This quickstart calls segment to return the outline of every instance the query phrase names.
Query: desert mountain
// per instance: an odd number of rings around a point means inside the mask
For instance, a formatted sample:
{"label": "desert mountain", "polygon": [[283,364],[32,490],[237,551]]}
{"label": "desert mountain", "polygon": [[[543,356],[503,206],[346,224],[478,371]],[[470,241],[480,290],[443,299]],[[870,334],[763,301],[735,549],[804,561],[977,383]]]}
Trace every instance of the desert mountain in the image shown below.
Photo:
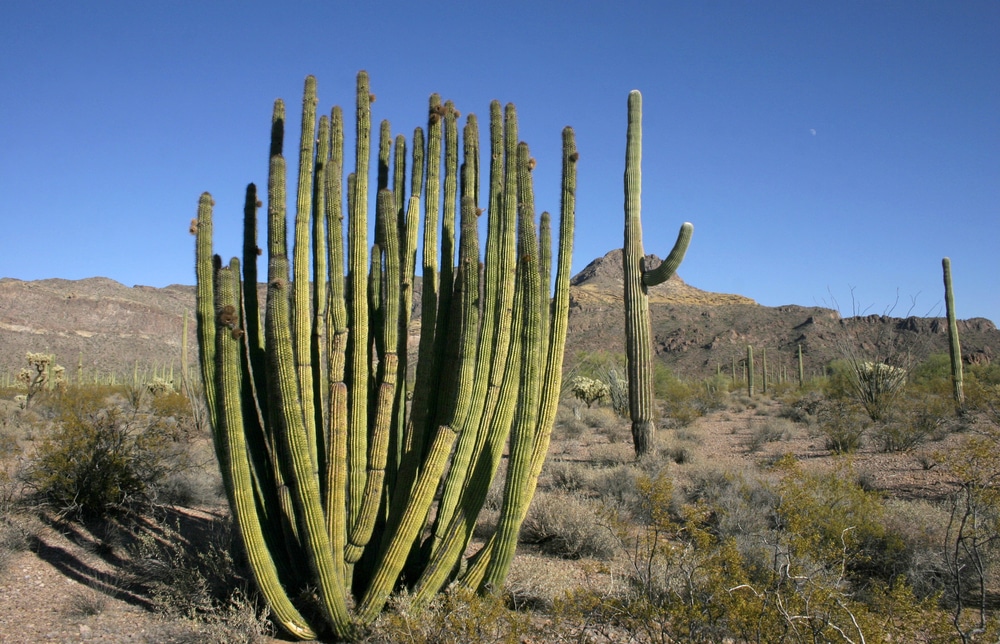
{"label": "desert mountain", "polygon": [[[623,276],[623,254],[621,249],[617,249],[591,262],[571,280],[572,294],[575,303],[579,305],[588,304],[622,302],[624,285]],[[650,288],[648,292],[651,304],[693,305],[756,304],[752,299],[742,296],[707,292],[688,285],[676,274],[665,282]],[[645,265],[649,270],[654,269],[663,262],[657,255],[648,255],[645,259]]]}
{"label": "desert mountain", "polygon": [[[768,308],[740,295],[713,293],[694,288],[675,275],[665,283],[649,289],[654,350],[656,356],[678,374],[688,377],[706,377],[719,371],[730,373],[734,359],[738,364],[745,359],[747,345],[753,345],[758,359],[765,348],[770,369],[797,370],[797,346],[801,346],[806,374],[818,374],[829,361],[842,357],[844,343],[860,344],[862,350],[873,354],[889,341],[920,360],[933,353],[948,353],[947,323],[944,318],[897,318],[876,315],[843,318],[833,309],[792,305]],[[581,352],[600,351],[624,355],[622,250],[618,249],[594,261],[572,279],[570,322],[566,353],[570,360]],[[964,357],[967,362],[988,362],[1000,349],[1000,333],[990,320],[977,318],[958,322]],[[646,256],[646,264],[653,269],[662,261],[654,255]]]}
{"label": "desert mountain", "polygon": [[[194,286],[173,285],[163,288],[124,285],[104,277],[74,281],[59,279],[28,281],[0,278],[0,373],[15,374],[25,365],[24,356],[29,351],[53,353],[72,379],[79,363],[86,375],[115,373],[130,377],[137,362],[141,369],[180,369],[183,319],[189,315],[188,364],[196,370],[196,344],[194,332]],[[911,348],[916,357],[947,351],[947,325],[942,318],[895,318],[876,316],[843,319],[834,309],[796,306],[764,307],[741,295],[712,293],[695,288],[676,276],[650,290],[655,353],[675,372],[686,377],[701,377],[730,369],[733,360],[742,360],[748,344],[767,351],[769,365],[792,370],[798,345],[802,345],[807,372],[814,373],[839,355],[840,347],[850,335],[872,349],[887,336]],[[611,356],[624,354],[622,260],[620,249],[595,260],[573,278],[567,358],[571,360],[581,353],[603,352]],[[991,321],[979,318],[959,322],[965,361],[983,362],[1000,353],[1000,333]],[[651,267],[660,262],[654,255],[646,259]]]}

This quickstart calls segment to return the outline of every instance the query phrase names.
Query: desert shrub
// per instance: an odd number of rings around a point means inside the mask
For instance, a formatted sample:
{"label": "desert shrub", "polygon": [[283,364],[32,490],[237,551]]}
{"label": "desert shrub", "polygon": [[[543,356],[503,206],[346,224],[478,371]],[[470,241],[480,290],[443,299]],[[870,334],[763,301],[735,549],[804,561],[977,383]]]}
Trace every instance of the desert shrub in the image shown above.
{"label": "desert shrub", "polygon": [[654,392],[661,406],[665,426],[684,427],[708,413],[725,407],[729,400],[729,379],[724,376],[718,375],[698,382],[683,380],[672,374],[668,368],[657,362],[654,366]]}
{"label": "desert shrub", "polygon": [[891,452],[903,452],[911,450],[929,440],[940,440],[962,427],[962,421],[955,413],[954,403],[950,389],[944,393],[937,393],[914,386],[898,399],[890,413],[881,421],[872,425],[870,435],[875,445],[880,451]]}
{"label": "desert shrub", "polygon": [[589,450],[589,454],[591,462],[595,467],[612,467],[633,461],[635,457],[633,448],[630,444],[624,443],[609,443],[607,444],[597,444],[592,446]]}
{"label": "desert shrub", "polygon": [[597,429],[598,433],[606,438],[607,442],[611,444],[618,444],[631,440],[631,431],[628,425],[620,421],[603,425]]}
{"label": "desert shrub", "polygon": [[24,515],[8,511],[0,514],[0,576],[4,575],[8,567],[17,554],[25,551],[32,547],[34,535],[30,527],[30,523]]}
{"label": "desert shrub", "polygon": [[150,412],[166,425],[174,428],[173,437],[177,440],[192,438],[195,432],[194,413],[191,402],[186,396],[171,389],[152,397],[149,404]]}
{"label": "desert shrub", "polygon": [[69,617],[79,619],[100,615],[106,609],[108,601],[107,595],[88,587],[82,587],[74,590],[69,596],[65,607],[64,608]]}
{"label": "desert shrub", "polygon": [[415,606],[410,597],[404,594],[394,597],[389,608],[357,641],[369,644],[394,644],[401,642],[416,644],[464,644],[470,642],[482,642],[486,644],[521,644],[523,635],[531,629],[530,616],[509,610],[501,597],[491,595],[481,596],[456,586],[450,591],[439,596],[426,606]]}
{"label": "desert shrub", "polygon": [[507,606],[516,611],[525,611],[546,612],[551,611],[557,597],[565,593],[568,588],[576,585],[575,570],[566,566],[565,561],[539,556],[522,556],[514,560],[502,591],[502,596]]}
{"label": "desert shrub", "polygon": [[978,632],[986,629],[993,608],[989,600],[989,590],[995,586],[994,563],[1000,551],[1000,455],[1000,425],[992,423],[965,438],[960,446],[940,456],[943,468],[950,474],[957,485],[948,501],[949,519],[945,536],[946,566],[950,576],[943,596],[953,608],[953,622],[963,641],[967,641]]}
{"label": "desert shrub", "polygon": [[965,410],[974,414],[978,413],[990,417],[995,424],[1000,418],[1000,366],[1000,361],[987,364],[966,365],[964,373]]}
{"label": "desert shrub", "polygon": [[601,472],[592,478],[589,488],[605,506],[620,516],[635,517],[641,508],[640,499],[635,483],[640,475],[640,470],[630,465],[620,465]]}
{"label": "desert shrub", "polygon": [[778,490],[781,496],[778,514],[782,531],[788,535],[792,547],[804,549],[832,565],[841,565],[853,581],[879,580],[890,584],[905,570],[905,545],[898,535],[887,530],[885,522],[885,507],[878,493],[863,489],[849,465],[842,464],[832,471],[820,473],[806,473],[793,458],[784,458],[774,468],[783,474]]}
{"label": "desert shrub", "polygon": [[611,427],[618,427],[622,425],[621,419],[609,409],[605,408],[592,408],[582,410],[581,417],[582,421],[589,427],[600,432]]}
{"label": "desert shrub", "polygon": [[779,412],[779,417],[786,418],[794,422],[808,424],[812,424],[816,422],[819,413],[826,401],[825,396],[818,390],[808,390],[794,389],[782,398],[782,406]]}
{"label": "desert shrub", "polygon": [[819,430],[825,438],[825,448],[837,453],[847,453],[854,452],[862,446],[868,424],[868,420],[859,411],[858,407],[848,400],[837,398],[829,401],[821,407],[818,413],[818,426]]}
{"label": "desert shrub", "polygon": [[585,467],[580,463],[568,461],[554,461],[544,467],[549,477],[549,486],[553,489],[569,492],[574,492],[590,488],[592,478],[591,469]]}
{"label": "desert shrub", "polygon": [[153,500],[160,504],[188,507],[225,504],[225,491],[220,473],[214,459],[208,460],[202,457],[196,457],[190,449],[185,457],[181,458],[191,466],[169,468],[155,484]]}
{"label": "desert shrub", "polygon": [[609,558],[614,554],[616,545],[611,533],[602,524],[594,505],[571,494],[541,494],[535,495],[521,528],[520,542],[538,545],[543,552],[554,556],[570,559],[589,557],[604,559]]}
{"label": "desert shrub", "polygon": [[754,453],[760,451],[766,444],[780,440],[787,439],[790,434],[790,429],[791,422],[782,418],[767,418],[757,422],[749,422],[750,430],[745,440],[745,446],[748,452]]}
{"label": "desert shrub", "polygon": [[898,536],[904,545],[906,555],[903,575],[917,597],[928,598],[940,596],[947,587],[950,573],[946,566],[945,541],[949,517],[948,509],[941,504],[922,500],[905,501],[892,499],[886,502],[884,523],[887,531]]}
{"label": "desert shrub", "polygon": [[176,462],[177,449],[159,425],[123,411],[115,405],[106,405],[101,392],[75,387],[66,389],[60,396],[55,429],[45,437],[27,468],[26,475],[27,485],[36,491],[40,498],[67,514],[86,516],[101,516],[148,499],[154,487],[170,469],[182,466]]}
{"label": "desert shrub", "polygon": [[229,522],[219,522],[213,525],[210,532],[195,543],[183,537],[178,523],[159,522],[139,530],[134,541],[129,545],[127,571],[133,583],[145,589],[155,610],[163,614],[201,620],[214,619],[234,601],[238,603],[248,601],[249,586],[244,569],[233,557],[236,542]]}
{"label": "desert shrub", "polygon": [[693,452],[688,448],[684,446],[678,446],[674,446],[666,447],[661,450],[661,453],[672,462],[679,465],[687,464],[693,462],[694,458]]}
{"label": "desert shrub", "polygon": [[[580,588],[556,603],[555,611],[567,624],[592,623],[590,631],[609,641],[690,642],[746,641],[750,642],[909,641],[943,641],[946,619],[932,599],[919,599],[899,575],[888,582],[861,574],[869,549],[886,550],[878,496],[860,491],[842,471],[816,477],[802,472],[791,458],[782,460],[775,471],[777,478],[760,479],[716,471],[692,472],[692,487],[680,504],[669,476],[643,477],[637,483],[649,519],[638,539],[629,525],[619,525],[619,540],[630,563],[624,584],[601,591]],[[747,530],[767,557],[757,557],[740,547],[738,534]],[[771,517],[768,522],[754,521],[753,508]],[[576,629],[573,636],[583,642],[588,629]],[[738,510],[720,523],[718,514],[726,514]]]}
{"label": "desert shrub", "polygon": [[566,405],[560,405],[557,412],[557,416],[553,428],[553,439],[562,440],[571,440],[576,439],[583,435],[588,429],[587,425],[582,419],[582,411],[577,407],[570,407]]}

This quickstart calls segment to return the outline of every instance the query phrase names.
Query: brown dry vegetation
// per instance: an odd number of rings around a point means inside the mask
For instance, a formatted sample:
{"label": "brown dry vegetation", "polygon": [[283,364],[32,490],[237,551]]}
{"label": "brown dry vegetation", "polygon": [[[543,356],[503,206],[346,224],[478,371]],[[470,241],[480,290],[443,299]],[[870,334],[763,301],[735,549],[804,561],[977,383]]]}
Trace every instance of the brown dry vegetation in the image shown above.
{"label": "brown dry vegetation", "polygon": [[[961,322],[970,409],[959,418],[950,402],[944,325],[939,319],[870,317],[843,319],[829,308],[761,307],[742,297],[702,292],[676,278],[651,290],[660,418],[655,453],[636,463],[627,422],[613,411],[612,392],[589,408],[565,392],[548,457],[507,586],[495,600],[450,594],[428,609],[412,608],[404,593],[362,640],[372,642],[511,642],[862,641],[986,641],[995,641],[1000,593],[996,572],[1000,500],[994,478],[1000,471],[1000,372],[989,360],[1000,347],[1000,332],[986,319]],[[269,642],[275,636],[256,597],[232,535],[207,427],[184,395],[153,395],[143,385],[149,371],[179,364],[182,318],[194,301],[190,287],[130,288],[97,277],[79,282],[0,280],[0,353],[6,373],[17,373],[28,350],[56,354],[72,384],[82,357],[85,383],[115,372],[118,383],[41,394],[22,410],[15,388],[0,389],[0,642]],[[574,279],[565,380],[576,375],[611,382],[623,373],[619,250],[597,260]],[[872,423],[851,398],[841,357],[846,342],[877,356],[885,338],[906,346],[918,364],[884,420]],[[105,503],[66,486],[63,474],[84,450],[65,451],[94,427],[117,431],[126,449],[124,477],[100,488],[110,494]],[[750,398],[742,382],[731,383],[734,358],[740,372],[747,343],[767,351],[772,382]],[[804,389],[776,379],[795,372],[795,348],[802,344],[809,383]],[[499,511],[500,493],[494,490],[481,517],[477,538],[489,535]]]}
{"label": "brown dry vegetation", "polygon": [[[522,532],[522,544],[506,587],[496,600],[453,594],[428,609],[413,609],[402,594],[379,622],[358,638],[371,642],[497,642],[848,641],[938,641],[984,641],[995,636],[997,593],[995,538],[1000,504],[990,478],[997,469],[997,370],[973,370],[967,381],[972,409],[956,418],[949,403],[947,376],[937,358],[915,372],[893,418],[878,427],[860,419],[837,373],[802,389],[787,383],[772,384],[768,395],[746,396],[742,383],[682,381],[661,370],[656,381],[663,408],[655,453],[636,463],[626,423],[605,400],[590,408],[566,395],[539,488]],[[96,391],[47,392],[22,410],[8,390],[1,397],[0,642],[269,642],[275,636],[253,591],[230,531],[207,432],[182,395],[155,396],[106,387]],[[164,467],[143,488],[99,511],[46,493],[36,466],[68,423],[66,410],[97,399],[103,409],[117,409],[138,437],[147,432],[168,440],[145,443]],[[989,528],[976,535],[985,586],[964,571],[958,592],[952,567],[946,549],[960,547],[955,519],[965,517],[961,481],[979,480],[976,519]],[[851,422],[862,428],[859,442],[840,454],[830,437]],[[882,437],[892,423],[919,436],[895,451]],[[488,535],[499,508],[499,494],[490,495],[477,535]],[[575,369],[599,378],[592,362]],[[986,634],[974,634],[982,611]]]}

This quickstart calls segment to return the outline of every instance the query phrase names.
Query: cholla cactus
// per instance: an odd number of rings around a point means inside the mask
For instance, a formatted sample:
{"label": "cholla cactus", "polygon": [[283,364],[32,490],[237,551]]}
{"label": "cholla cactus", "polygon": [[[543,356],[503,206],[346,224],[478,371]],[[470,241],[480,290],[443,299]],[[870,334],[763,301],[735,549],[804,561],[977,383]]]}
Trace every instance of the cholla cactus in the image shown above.
{"label": "cholla cactus", "polygon": [[609,396],[612,407],[617,415],[627,419],[629,413],[628,400],[628,380],[620,374],[616,368],[610,368],[607,373],[607,381],[609,392]]}
{"label": "cholla cactus", "polygon": [[146,384],[146,388],[149,393],[155,397],[169,393],[174,391],[174,387],[172,382],[161,378],[154,378],[152,381]]}
{"label": "cholla cactus", "polygon": [[595,401],[596,402],[610,394],[610,387],[603,381],[582,376],[576,376],[569,383],[570,390],[576,398],[586,403],[589,409]]}
{"label": "cholla cactus", "polygon": [[27,352],[26,357],[29,366],[22,369],[17,377],[17,381],[28,390],[25,400],[24,406],[28,405],[33,397],[44,388],[50,388],[64,383],[64,367],[54,363],[54,356],[45,353]]}

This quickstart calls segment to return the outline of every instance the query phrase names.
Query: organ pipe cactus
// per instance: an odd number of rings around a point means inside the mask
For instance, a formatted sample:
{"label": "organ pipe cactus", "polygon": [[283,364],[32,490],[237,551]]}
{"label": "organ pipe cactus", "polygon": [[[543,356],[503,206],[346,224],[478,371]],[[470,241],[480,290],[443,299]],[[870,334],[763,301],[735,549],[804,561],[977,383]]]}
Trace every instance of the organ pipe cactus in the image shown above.
{"label": "organ pipe cactus", "polygon": [[[267,208],[267,293],[264,316],[257,298],[256,187],[249,185],[244,212],[244,258],[225,265],[212,249],[212,198],[203,193],[198,208],[196,252],[198,336],[206,400],[226,492],[257,584],[281,627],[295,638],[310,639],[329,633],[344,639],[379,615],[393,591],[408,585],[416,602],[424,602],[452,582],[483,592],[501,587],[546,453],[557,406],[568,317],[577,156],[572,128],[563,130],[562,196],[554,297],[550,298],[548,257],[538,242],[527,144],[518,142],[515,107],[491,104],[488,221],[483,264],[478,229],[478,131],[474,116],[468,117],[462,146],[458,146],[457,110],[431,97],[426,174],[423,130],[413,134],[410,195],[405,197],[405,140],[397,136],[393,155],[388,122],[380,127],[374,246],[368,242],[368,187],[372,101],[367,74],[360,72],[357,84],[355,170],[343,181],[343,123],[340,108],[321,118],[316,136],[316,79],[307,78],[300,140],[294,242],[289,256],[285,214],[284,103],[274,102]],[[424,223],[422,329],[412,404],[404,397],[410,302],[413,294],[419,210],[427,183]],[[497,531],[475,555],[463,560],[476,520],[505,450],[511,454]],[[465,150],[459,191],[458,149]],[[439,203],[442,164],[444,203]]]}
{"label": "organ pipe cactus", "polygon": [[633,89],[628,96],[628,117],[625,178],[625,221],[623,254],[626,349],[629,389],[629,407],[632,424],[632,433],[636,455],[640,456],[650,451],[655,430],[654,416],[651,324],[647,288],[664,282],[672,276],[683,260],[693,232],[693,225],[687,222],[682,225],[673,248],[667,258],[655,269],[646,268],[642,239],[641,215],[642,97],[639,91]]}
{"label": "organ pipe cactus", "polygon": [[952,286],[951,263],[949,258],[945,257],[942,261],[945,292],[946,312],[948,323],[950,362],[952,370],[953,394],[956,408],[960,414],[963,410],[964,406],[963,371],[961,351]]}

